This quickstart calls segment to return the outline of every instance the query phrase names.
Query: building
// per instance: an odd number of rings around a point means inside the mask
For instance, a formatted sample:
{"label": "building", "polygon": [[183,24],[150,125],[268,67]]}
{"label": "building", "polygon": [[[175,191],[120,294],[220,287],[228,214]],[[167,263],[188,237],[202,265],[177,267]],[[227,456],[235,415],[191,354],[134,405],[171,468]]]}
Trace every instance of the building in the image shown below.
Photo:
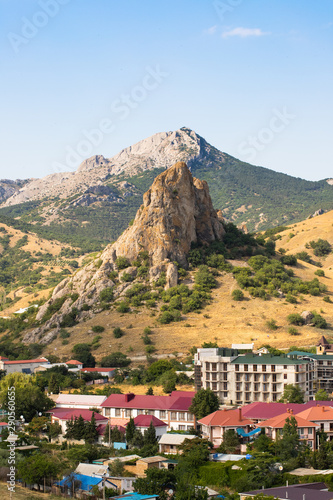
{"label": "building", "polygon": [[102,403],[108,398],[106,396],[92,395],[68,394],[59,394],[55,400],[56,408],[65,408],[82,409],[101,408]]}
{"label": "building", "polygon": [[244,500],[248,497],[254,497],[258,495],[268,496],[272,498],[284,500],[286,499],[293,500],[333,500],[333,493],[329,492],[325,483],[307,483],[305,484],[297,484],[271,488],[264,488],[259,490],[241,493],[240,494],[240,500]]}
{"label": "building", "polygon": [[97,367],[93,368],[82,368],[80,371],[83,373],[94,373],[99,374],[103,377],[111,378],[113,377],[115,372],[115,368],[110,368]]}
{"label": "building", "polygon": [[300,440],[305,441],[313,451],[316,449],[316,431],[320,426],[299,416],[299,414],[294,415],[292,411],[290,411],[277,416],[272,418],[268,420],[258,423],[257,426],[261,428],[265,428],[267,436],[275,440],[281,435],[283,428],[288,418],[294,417],[297,423],[298,432]]}
{"label": "building", "polygon": [[72,360],[74,359],[67,361],[66,364],[68,367],[69,368],[76,368],[80,370],[83,368],[83,363],[77,360]]}
{"label": "building", "polygon": [[158,438],[159,440],[161,436],[167,432],[167,424],[156,417],[152,415],[149,415],[141,414],[134,418],[134,423],[137,429],[141,431],[143,435],[148,428],[149,428],[151,423],[154,426],[157,440]]}
{"label": "building", "polygon": [[221,403],[242,405],[247,403],[259,401],[276,402],[282,397],[286,384],[297,385],[304,393],[306,401],[313,398],[314,359],[301,359],[296,356],[274,356],[270,354],[256,354],[252,353],[240,354],[237,349],[217,348],[200,348],[195,355],[195,382],[196,390],[209,388],[217,395]]}
{"label": "building", "polygon": [[213,443],[214,447],[220,446],[223,440],[223,436],[227,430],[233,430],[248,441],[250,437],[261,431],[255,428],[253,422],[242,415],[242,408],[231,410],[219,410],[199,420],[198,422],[201,426],[203,437],[208,439]]}
{"label": "building", "polygon": [[333,440],[333,408],[324,405],[320,406],[314,406],[306,409],[298,413],[298,416],[301,417],[318,425],[321,431],[324,431],[327,435],[329,440]]}
{"label": "building", "polygon": [[328,342],[324,336],[322,336],[316,346],[316,354],[320,355],[322,354],[333,355],[333,345],[328,343]]}
{"label": "building", "polygon": [[69,495],[72,495],[73,488],[77,492],[90,492],[94,486],[98,486],[99,490],[102,490],[104,486],[111,489],[117,489],[116,485],[111,482],[113,481],[109,478],[104,478],[97,476],[90,476],[75,473],[69,476],[68,476],[63,479],[57,484],[62,488],[63,492],[67,490]]}
{"label": "building", "polygon": [[5,370],[7,374],[18,372],[21,373],[30,374],[34,373],[35,369],[41,365],[49,364],[48,360],[44,357],[36,359],[26,360],[19,360],[11,361],[6,358],[1,357],[0,364],[0,370]]}
{"label": "building", "polygon": [[159,448],[159,452],[167,454],[181,454],[181,450],[179,449],[186,439],[190,439],[191,440],[197,437],[196,435],[182,434],[169,434],[165,433],[160,439],[159,444],[158,442]]}
{"label": "building", "polygon": [[291,410],[295,414],[297,414],[315,406],[333,406],[333,402],[327,401],[315,401],[313,400],[306,403],[299,404],[293,403],[271,403],[257,402],[247,405],[242,408],[242,412],[243,416],[251,420],[255,423],[272,418],[287,412]]}
{"label": "building", "polygon": [[131,417],[135,418],[139,415],[149,415],[154,416],[166,423],[168,430],[187,430],[192,429],[195,425],[195,417],[189,410],[194,395],[191,391],[189,393],[173,391],[170,395],[166,396],[142,395],[136,395],[131,393],[125,394],[111,394],[101,405],[103,409],[103,416],[111,418],[111,422],[117,418],[120,425],[124,425]]}
{"label": "building", "polygon": [[[288,353],[288,356],[296,357],[303,360],[313,363],[313,395],[320,389],[325,390],[328,394],[332,394],[333,390],[333,352],[327,351],[323,353],[319,354],[315,354],[301,351],[295,351]],[[326,339],[323,336],[322,339]],[[318,347],[317,350],[318,353]]]}

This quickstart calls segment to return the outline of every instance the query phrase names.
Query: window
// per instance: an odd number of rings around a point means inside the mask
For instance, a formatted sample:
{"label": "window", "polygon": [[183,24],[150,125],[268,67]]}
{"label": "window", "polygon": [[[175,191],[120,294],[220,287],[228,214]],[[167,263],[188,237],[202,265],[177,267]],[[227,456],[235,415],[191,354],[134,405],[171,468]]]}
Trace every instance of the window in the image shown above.
{"label": "window", "polygon": [[256,384],[254,384],[254,390],[255,392],[259,392],[260,390],[260,384],[258,383]]}
{"label": "window", "polygon": [[121,409],[117,408],[115,408],[115,415],[116,417],[120,417],[121,415]]}
{"label": "window", "polygon": [[166,411],[164,410],[160,410],[160,419],[165,419],[166,417]]}
{"label": "window", "polygon": [[216,371],[217,369],[217,363],[212,363],[212,371]]}
{"label": "window", "polygon": [[228,392],[224,392],[223,395],[224,398],[227,398],[228,396]]}
{"label": "window", "polygon": [[210,373],[208,372],[206,372],[206,380],[208,380],[209,382],[210,378]]}
{"label": "window", "polygon": [[288,365],[284,365],[284,370],[287,370],[288,367],[286,366]]}
{"label": "window", "polygon": [[224,383],[223,384],[223,389],[226,390],[228,389],[228,383],[226,382]]}
{"label": "window", "polygon": [[250,401],[251,397],[251,393],[250,392],[246,392],[245,395],[245,399],[246,401]]}
{"label": "window", "polygon": [[171,420],[177,420],[177,412],[171,412]]}
{"label": "window", "polygon": [[223,380],[227,380],[228,376],[227,373],[224,373],[223,376]]}
{"label": "window", "polygon": [[308,428],[308,436],[312,436],[313,432],[313,429],[312,428]]}
{"label": "window", "polygon": [[241,374],[236,374],[236,381],[241,381]]}
{"label": "window", "polygon": [[254,379],[256,382],[260,381],[260,375],[258,374],[256,374],[254,378]]}
{"label": "window", "polygon": [[130,409],[126,409],[125,412],[125,416],[128,418],[132,416],[132,410]]}
{"label": "window", "polygon": [[241,383],[236,383],[236,391],[240,391],[241,389]]}
{"label": "window", "polygon": [[249,374],[245,374],[245,381],[249,381],[250,379],[250,375]]}
{"label": "window", "polygon": [[187,420],[189,421],[193,421],[194,419],[194,418],[193,414],[189,413],[187,415]]}
{"label": "window", "polygon": [[184,431],[186,430],[186,426],[184,425],[179,425],[178,428],[179,430]]}
{"label": "window", "polygon": [[266,372],[266,365],[262,365],[262,372]]}
{"label": "window", "polygon": [[276,382],[277,378],[276,374],[273,374],[272,381],[275,382]]}
{"label": "window", "polygon": [[212,385],[212,390],[215,391],[217,390],[217,382],[213,382]]}
{"label": "window", "polygon": [[257,370],[257,365],[253,365],[253,371],[256,372]]}
{"label": "window", "polygon": [[269,380],[268,375],[264,374],[266,375],[263,375],[263,381],[266,382]]}
{"label": "window", "polygon": [[187,430],[190,431],[188,430],[193,430],[193,426],[187,426]]}
{"label": "window", "polygon": [[248,370],[248,366],[246,363],[244,366],[244,371],[247,372]]}
{"label": "window", "polygon": [[186,416],[185,412],[179,412],[179,420],[183,421],[186,420]]}
{"label": "window", "polygon": [[251,385],[250,383],[246,383],[245,386],[245,391],[250,391]]}
{"label": "window", "polygon": [[223,366],[223,370],[226,371],[227,371],[227,365],[228,367],[227,363],[224,363]]}
{"label": "window", "polygon": [[284,378],[286,381],[287,378],[287,374],[284,374]]}
{"label": "window", "polygon": [[138,409],[137,411],[138,415],[144,414],[144,410],[142,409]]}
{"label": "window", "polygon": [[275,365],[271,365],[271,372],[275,372],[276,371],[275,368],[276,368]]}
{"label": "window", "polygon": [[110,416],[111,412],[111,409],[109,408],[105,408],[105,416]]}
{"label": "window", "polygon": [[277,400],[277,394],[273,394],[272,396],[273,402],[276,402]]}
{"label": "window", "polygon": [[154,416],[155,415],[155,411],[153,410],[146,410],[145,414],[148,415]]}
{"label": "window", "polygon": [[209,389],[210,387],[210,383],[208,382],[206,382],[206,389]]}
{"label": "window", "polygon": [[212,376],[212,380],[215,381],[217,380],[217,373],[213,373]]}
{"label": "window", "polygon": [[210,363],[208,362],[205,363],[206,369],[206,371],[210,370]]}
{"label": "window", "polygon": [[239,364],[236,364],[235,367],[235,371],[239,371]]}
{"label": "window", "polygon": [[236,400],[240,402],[241,402],[242,398],[242,394],[241,392],[237,392],[236,395]]}
{"label": "window", "polygon": [[331,421],[330,426],[330,431],[333,431],[333,424]]}
{"label": "window", "polygon": [[273,384],[273,392],[276,392],[277,390],[277,384]]}
{"label": "window", "polygon": [[269,384],[263,384],[263,391],[266,392],[268,391],[268,388]]}

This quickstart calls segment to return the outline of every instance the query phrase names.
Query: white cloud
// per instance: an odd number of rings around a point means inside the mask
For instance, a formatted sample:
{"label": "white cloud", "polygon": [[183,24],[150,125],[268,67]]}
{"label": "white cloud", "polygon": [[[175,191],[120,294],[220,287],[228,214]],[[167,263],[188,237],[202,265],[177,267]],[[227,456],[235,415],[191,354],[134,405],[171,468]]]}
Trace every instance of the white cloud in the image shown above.
{"label": "white cloud", "polygon": [[242,38],[251,37],[258,37],[266,35],[270,34],[266,32],[264,32],[258,28],[248,28],[238,27],[231,30],[223,32],[221,36],[223,37],[221,38],[228,38],[233,36],[237,36]]}
{"label": "white cloud", "polygon": [[216,25],[213,26],[205,30],[204,33],[208,35],[214,35],[216,33],[217,27]]}

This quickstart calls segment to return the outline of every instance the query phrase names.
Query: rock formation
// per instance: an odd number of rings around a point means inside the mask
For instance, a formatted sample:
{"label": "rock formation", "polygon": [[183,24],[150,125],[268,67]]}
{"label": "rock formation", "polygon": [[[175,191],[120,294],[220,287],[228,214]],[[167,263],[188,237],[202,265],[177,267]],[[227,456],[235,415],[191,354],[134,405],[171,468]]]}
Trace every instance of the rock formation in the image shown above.
{"label": "rock formation", "polygon": [[[120,297],[133,283],[123,283],[116,286],[110,277],[110,272],[117,270],[117,257],[125,257],[132,263],[143,250],[149,255],[150,272],[149,270],[150,281],[155,281],[164,271],[166,278],[166,288],[177,285],[178,276],[176,262],[183,267],[188,268],[187,256],[193,242],[207,245],[213,241],[222,239],[224,230],[220,217],[212,205],[207,183],[193,177],[185,163],[178,162],[156,178],[148,192],[144,195],[143,204],[138,211],[132,225],[127,228],[114,244],[107,246],[99,258],[98,269],[94,261],[78,271],[74,276],[63,281],[56,287],[50,300],[41,307],[37,315],[37,321],[42,319],[49,305],[57,299],[68,296],[61,308],[52,318],[41,327],[27,334],[24,340],[28,342],[49,342],[50,332],[43,341],[43,335],[54,325],[59,326],[64,315],[71,311],[73,304],[70,295],[76,293],[80,295],[73,305],[80,311],[83,304],[94,305],[98,300],[100,291],[107,287],[114,287],[114,298]],[[134,279],[136,275],[136,267],[126,269]],[[82,318],[92,313],[86,311],[79,314]]]}

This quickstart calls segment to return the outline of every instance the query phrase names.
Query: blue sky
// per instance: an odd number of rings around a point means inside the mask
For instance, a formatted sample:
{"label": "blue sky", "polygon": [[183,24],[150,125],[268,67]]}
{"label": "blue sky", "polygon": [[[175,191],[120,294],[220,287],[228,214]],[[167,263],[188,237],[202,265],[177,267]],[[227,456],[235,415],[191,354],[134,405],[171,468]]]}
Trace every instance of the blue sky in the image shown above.
{"label": "blue sky", "polygon": [[216,147],[242,160],[306,179],[317,180],[333,176],[332,106],[333,72],[333,1],[323,0],[319,3],[299,0],[169,0],[165,2],[146,0],[0,0],[1,68],[1,163],[0,178],[40,177],[60,170],[72,170],[86,157],[99,153],[109,157],[122,149],[157,132],[172,130],[185,126],[193,129]]}

